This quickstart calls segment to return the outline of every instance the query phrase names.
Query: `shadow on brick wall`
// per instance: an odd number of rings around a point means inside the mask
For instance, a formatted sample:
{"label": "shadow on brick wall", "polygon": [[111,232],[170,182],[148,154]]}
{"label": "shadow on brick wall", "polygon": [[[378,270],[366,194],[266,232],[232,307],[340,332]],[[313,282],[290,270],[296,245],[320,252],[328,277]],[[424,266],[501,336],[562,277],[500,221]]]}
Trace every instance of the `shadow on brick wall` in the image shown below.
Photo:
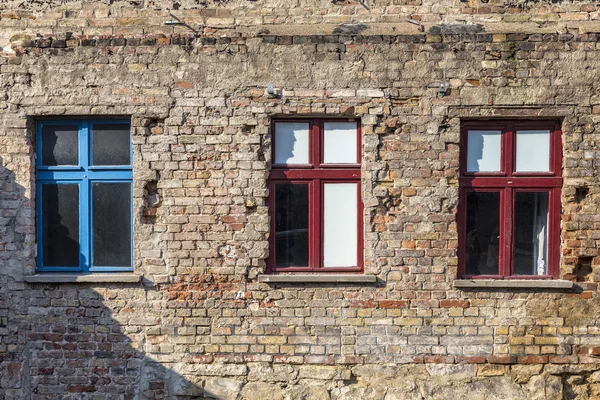
{"label": "shadow on brick wall", "polygon": [[[88,284],[23,284],[23,276],[32,272],[35,264],[35,233],[32,200],[26,196],[26,189],[16,182],[14,170],[26,174],[20,165],[8,154],[0,158],[0,393],[2,399],[36,400],[41,399],[73,399],[116,400],[167,399],[186,400],[224,397],[203,388],[203,382],[193,382],[169,368],[184,361],[159,349],[163,336],[148,334],[160,331],[160,318],[155,325],[139,322],[151,308],[148,297],[153,290],[137,285],[122,286],[111,284],[93,288]],[[158,362],[144,353],[149,347],[169,362]]]}
{"label": "shadow on brick wall", "polygon": [[[76,286],[71,284],[52,285],[48,284],[27,290],[27,313],[18,318],[25,344],[23,354],[23,388],[30,387],[31,399],[65,398],[70,399],[167,399],[188,400],[220,397],[203,390],[201,383],[193,383],[170,368],[174,364],[172,355],[165,351],[158,355],[171,361],[163,364],[145,355],[144,346],[160,347],[162,336],[148,336],[148,330],[157,330],[158,326],[141,326],[138,321],[145,301],[146,290],[136,287],[115,287],[100,289],[93,289],[80,284]],[[120,314],[118,323],[112,316],[116,313]]]}
{"label": "shadow on brick wall", "polygon": [[25,210],[30,207],[30,202],[25,193],[25,188],[18,184],[11,169],[19,168],[18,159],[8,152],[8,140],[0,142],[0,151],[3,155],[0,159],[0,398],[5,399],[18,398],[22,395],[21,386],[21,373],[22,359],[19,327],[10,317],[24,312],[22,286],[20,282],[28,255],[26,251],[27,227],[30,223]]}

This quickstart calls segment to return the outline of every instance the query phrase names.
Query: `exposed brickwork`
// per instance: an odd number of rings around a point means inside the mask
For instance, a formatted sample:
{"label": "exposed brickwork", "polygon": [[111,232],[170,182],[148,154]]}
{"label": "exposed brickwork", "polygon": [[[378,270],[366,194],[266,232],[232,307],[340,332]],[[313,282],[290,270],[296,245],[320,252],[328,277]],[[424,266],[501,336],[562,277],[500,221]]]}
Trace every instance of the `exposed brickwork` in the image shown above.
{"label": "exposed brickwork", "polygon": [[80,28],[89,27],[104,33],[115,33],[113,29],[121,30],[142,31],[143,27],[150,25],[161,26],[164,16],[171,12],[184,17],[187,22],[212,27],[230,28],[241,25],[250,26],[262,24],[301,23],[349,23],[402,22],[407,18],[424,22],[496,22],[519,23],[531,21],[539,23],[600,20],[600,9],[596,0],[583,0],[554,1],[548,0],[398,0],[366,1],[348,0],[316,3],[304,0],[295,2],[272,2],[245,0],[102,0],[88,3],[75,0],[0,0],[0,7],[7,26],[27,26],[39,28],[55,28],[57,19],[61,20],[58,27]]}
{"label": "exposed brickwork", "polygon": [[[600,33],[559,24],[525,31],[465,25],[458,32],[441,24],[458,21],[502,23],[525,21],[596,20],[598,11],[594,2],[567,2],[550,6],[528,2],[526,10],[493,0],[488,3],[420,0],[368,5],[327,2],[321,7],[272,2],[225,2],[204,7],[185,2],[67,2],[4,2],[0,20],[0,151],[0,396],[9,399],[71,398],[75,399],[192,398],[207,394],[224,399],[246,398],[341,399],[423,396],[442,399],[476,392],[475,398],[545,398],[592,398],[600,396],[598,273],[599,124],[600,102],[597,92]],[[561,245],[561,278],[577,282],[574,292],[505,289],[461,291],[452,287],[456,274],[459,132],[461,118],[559,119],[563,129],[563,175]],[[135,272],[144,275],[143,285],[95,284],[25,284],[22,277],[35,271],[35,232],[34,127],[37,116],[131,116],[133,125]],[[379,278],[375,285],[277,284],[258,283],[268,252],[269,225],[267,180],[271,162],[271,118],[293,115],[359,118],[363,129],[362,182],[365,222],[365,272]],[[311,24],[355,22],[401,22],[411,27],[395,33],[388,25],[380,34],[354,31],[282,34],[275,25],[265,31],[240,27],[300,22]],[[199,31],[162,24],[177,4],[184,20]],[[422,32],[405,18],[431,23]],[[281,90],[281,96],[267,96],[269,82]],[[441,81],[448,85],[448,96],[437,97]]]}

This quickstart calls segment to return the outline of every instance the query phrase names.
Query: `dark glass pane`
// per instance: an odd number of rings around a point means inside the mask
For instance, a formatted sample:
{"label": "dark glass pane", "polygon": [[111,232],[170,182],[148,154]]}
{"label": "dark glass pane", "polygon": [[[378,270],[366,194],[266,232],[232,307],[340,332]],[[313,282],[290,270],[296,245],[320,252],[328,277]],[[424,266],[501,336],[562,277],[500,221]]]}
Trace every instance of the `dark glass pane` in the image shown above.
{"label": "dark glass pane", "polygon": [[45,166],[70,165],[78,165],[78,127],[75,125],[44,125],[42,128],[41,164]]}
{"label": "dark glass pane", "polygon": [[548,192],[516,192],[515,201],[514,240],[514,274],[521,275],[543,275],[547,274],[547,249],[548,227]]}
{"label": "dark glass pane", "polygon": [[117,266],[126,267],[131,266],[131,183],[113,183],[97,182],[92,184],[93,230],[92,234],[93,246],[93,266]]}
{"label": "dark glass pane", "polygon": [[276,246],[275,250],[276,254],[276,267],[301,266],[308,266],[308,184],[277,184],[275,189],[276,203],[275,207],[276,211],[275,216]]}
{"label": "dark glass pane", "polygon": [[41,184],[41,220],[42,260],[43,266],[79,266],[80,253],[79,248],[79,188],[77,184]]}
{"label": "dark glass pane", "polygon": [[130,145],[131,137],[129,124],[93,124],[92,137],[92,165],[130,165]]}
{"label": "dark glass pane", "polygon": [[466,250],[466,273],[476,275],[498,275],[498,270],[499,239],[500,231],[499,222],[500,196],[500,192],[468,192],[467,199]]}

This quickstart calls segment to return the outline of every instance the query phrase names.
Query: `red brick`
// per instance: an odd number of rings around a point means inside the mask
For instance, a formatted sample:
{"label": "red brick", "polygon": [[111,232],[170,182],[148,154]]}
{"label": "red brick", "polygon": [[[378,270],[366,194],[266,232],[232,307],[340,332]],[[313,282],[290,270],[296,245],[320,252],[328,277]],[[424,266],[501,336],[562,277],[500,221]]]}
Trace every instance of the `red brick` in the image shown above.
{"label": "red brick", "polygon": [[447,356],[438,355],[434,356],[425,356],[424,361],[425,359],[425,363],[439,363],[450,364],[454,363],[454,356]]}
{"label": "red brick", "polygon": [[356,308],[377,308],[378,304],[378,302],[371,300],[358,300],[356,301],[352,301],[350,302],[350,306]]}
{"label": "red brick", "polygon": [[195,355],[187,362],[190,363],[209,364],[213,362],[213,355],[201,354],[199,355]]}
{"label": "red brick", "polygon": [[190,89],[194,87],[194,84],[190,82],[186,81],[178,81],[177,83],[176,81],[174,87],[179,88],[186,89]]}
{"label": "red brick", "polygon": [[242,215],[232,216],[234,215],[225,215],[220,218],[221,221],[225,223],[242,223],[246,221],[246,216]]}
{"label": "red brick", "polygon": [[554,356],[554,355],[549,357],[549,361],[550,363],[559,364],[564,364],[577,363],[578,361],[578,357],[576,356]]}
{"label": "red brick", "polygon": [[96,387],[92,385],[70,385],[67,390],[71,393],[96,392]]}
{"label": "red brick", "polygon": [[548,356],[537,356],[529,355],[527,356],[519,356],[518,359],[518,363],[521,364],[544,364],[548,362]]}
{"label": "red brick", "polygon": [[517,361],[517,357],[513,355],[498,355],[496,356],[488,356],[487,359],[489,363],[496,364],[515,364]]}
{"label": "red brick", "polygon": [[406,308],[407,306],[407,302],[402,300],[383,300],[379,302],[379,307],[382,308],[388,309],[389,308]]}
{"label": "red brick", "polygon": [[462,308],[468,308],[470,303],[466,300],[459,300],[447,299],[445,300],[440,300],[440,307],[449,308],[453,307]]}

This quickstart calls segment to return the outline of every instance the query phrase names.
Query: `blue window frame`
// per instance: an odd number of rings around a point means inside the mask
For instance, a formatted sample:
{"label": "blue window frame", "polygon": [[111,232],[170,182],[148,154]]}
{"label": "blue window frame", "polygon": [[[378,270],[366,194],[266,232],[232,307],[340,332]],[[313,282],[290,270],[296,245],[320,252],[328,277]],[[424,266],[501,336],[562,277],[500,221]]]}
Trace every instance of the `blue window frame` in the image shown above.
{"label": "blue window frame", "polygon": [[131,126],[129,120],[105,119],[77,120],[54,119],[37,121],[37,155],[36,164],[37,192],[38,272],[100,272],[129,271],[133,270],[132,183],[132,161]]}

